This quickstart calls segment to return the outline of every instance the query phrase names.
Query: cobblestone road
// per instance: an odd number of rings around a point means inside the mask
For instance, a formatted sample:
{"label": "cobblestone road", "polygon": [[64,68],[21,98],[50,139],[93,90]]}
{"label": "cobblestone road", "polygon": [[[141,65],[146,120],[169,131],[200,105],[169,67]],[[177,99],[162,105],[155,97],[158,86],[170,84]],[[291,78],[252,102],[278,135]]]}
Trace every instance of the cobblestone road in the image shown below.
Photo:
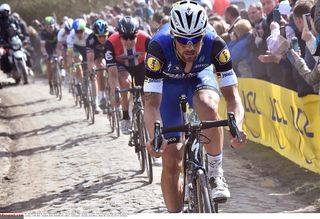
{"label": "cobblestone road", "polygon": [[[57,101],[54,97],[49,96],[47,86],[43,80],[39,80],[34,84],[23,86],[3,88],[0,92],[2,102],[0,106],[0,158],[1,172],[0,212],[21,212],[31,215],[45,214],[62,215],[124,215],[142,213],[159,213],[166,212],[160,189],[160,167],[154,167],[154,183],[148,186],[146,175],[138,174],[139,167],[138,161],[133,149],[127,146],[128,136],[122,136],[116,139],[114,134],[110,134],[106,117],[98,114],[95,125],[89,125],[85,119],[84,110],[74,106],[71,95],[65,92],[62,101]],[[278,185],[276,179],[263,177],[251,168],[249,161],[238,156],[236,151],[226,148],[225,152],[224,165],[225,174],[229,184],[232,196],[228,203],[220,206],[221,212],[267,212],[301,211],[314,211],[306,209],[309,203],[303,203],[291,195],[285,195],[288,191]]]}

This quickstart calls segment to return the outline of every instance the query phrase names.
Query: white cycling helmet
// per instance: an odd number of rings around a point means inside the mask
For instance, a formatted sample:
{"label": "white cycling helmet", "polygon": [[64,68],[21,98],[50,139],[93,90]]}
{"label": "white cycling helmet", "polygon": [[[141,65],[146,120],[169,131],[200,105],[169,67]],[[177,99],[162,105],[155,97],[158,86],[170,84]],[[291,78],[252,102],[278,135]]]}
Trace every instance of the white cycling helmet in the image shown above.
{"label": "white cycling helmet", "polygon": [[11,8],[9,4],[3,3],[5,4],[1,4],[0,6],[0,10],[1,12],[4,11],[8,11],[9,14],[11,14]]}
{"label": "white cycling helmet", "polygon": [[66,30],[71,31],[72,30],[73,20],[74,19],[68,18],[64,21],[63,25]]}
{"label": "white cycling helmet", "polygon": [[174,36],[187,37],[196,37],[202,35],[206,29],[208,21],[208,18],[205,9],[201,5],[194,1],[189,1],[183,0],[185,1],[180,1],[174,4],[171,10],[170,15],[170,24],[171,30]]}

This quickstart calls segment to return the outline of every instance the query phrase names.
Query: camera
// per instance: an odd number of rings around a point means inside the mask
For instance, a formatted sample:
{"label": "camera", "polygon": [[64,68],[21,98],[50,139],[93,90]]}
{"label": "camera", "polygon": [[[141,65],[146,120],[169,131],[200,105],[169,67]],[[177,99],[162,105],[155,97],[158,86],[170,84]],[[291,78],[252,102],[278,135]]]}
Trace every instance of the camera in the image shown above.
{"label": "camera", "polygon": [[311,22],[310,18],[311,20],[311,14],[309,13],[305,14],[302,15],[302,16],[304,24],[304,27],[308,29],[306,30],[310,30],[308,31],[312,30]]}
{"label": "camera", "polygon": [[274,9],[273,12],[273,21],[278,23],[279,25],[281,20],[281,15],[279,9]]}
{"label": "camera", "polygon": [[292,37],[291,42],[291,48],[296,52],[298,52],[300,48],[299,45],[297,37]]}
{"label": "camera", "polygon": [[286,37],[286,27],[285,26],[281,26],[280,29],[280,35],[284,37],[285,39]]}

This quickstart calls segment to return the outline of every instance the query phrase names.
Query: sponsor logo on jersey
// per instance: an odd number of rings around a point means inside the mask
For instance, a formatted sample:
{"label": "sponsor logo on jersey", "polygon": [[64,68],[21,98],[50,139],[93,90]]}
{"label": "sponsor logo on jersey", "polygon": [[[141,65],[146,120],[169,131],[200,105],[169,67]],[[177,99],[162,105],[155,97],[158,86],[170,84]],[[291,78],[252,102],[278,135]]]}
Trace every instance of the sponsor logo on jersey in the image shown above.
{"label": "sponsor logo on jersey", "polygon": [[149,56],[147,59],[147,64],[148,70],[156,72],[159,72],[162,66],[161,62],[156,58],[153,56]]}
{"label": "sponsor logo on jersey", "polygon": [[111,51],[107,51],[105,54],[106,61],[107,60],[109,61],[113,59],[112,52]]}
{"label": "sponsor logo on jersey", "polygon": [[231,57],[230,55],[230,51],[229,50],[225,48],[225,49],[222,50],[216,57],[217,61],[218,59],[219,64],[223,65],[229,62]]}
{"label": "sponsor logo on jersey", "polygon": [[217,72],[216,74],[218,79],[224,78],[234,75],[234,71],[232,70],[224,72]]}

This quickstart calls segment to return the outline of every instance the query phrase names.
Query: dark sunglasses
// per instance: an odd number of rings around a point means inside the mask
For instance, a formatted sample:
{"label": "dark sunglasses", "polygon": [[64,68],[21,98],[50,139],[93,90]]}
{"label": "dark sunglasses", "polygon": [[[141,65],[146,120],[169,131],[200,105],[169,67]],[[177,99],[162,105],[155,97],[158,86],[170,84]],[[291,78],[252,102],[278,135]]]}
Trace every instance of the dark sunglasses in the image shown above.
{"label": "dark sunglasses", "polygon": [[103,35],[100,35],[96,34],[96,37],[99,38],[106,38],[107,36],[107,34]]}
{"label": "dark sunglasses", "polygon": [[129,40],[127,39],[134,40],[136,37],[136,35],[121,35],[121,38],[125,40]]}
{"label": "dark sunglasses", "polygon": [[187,45],[190,41],[192,44],[196,44],[198,43],[202,40],[203,36],[202,35],[200,36],[195,37],[191,38],[187,38],[181,37],[176,36],[175,38],[179,43],[183,45]]}

